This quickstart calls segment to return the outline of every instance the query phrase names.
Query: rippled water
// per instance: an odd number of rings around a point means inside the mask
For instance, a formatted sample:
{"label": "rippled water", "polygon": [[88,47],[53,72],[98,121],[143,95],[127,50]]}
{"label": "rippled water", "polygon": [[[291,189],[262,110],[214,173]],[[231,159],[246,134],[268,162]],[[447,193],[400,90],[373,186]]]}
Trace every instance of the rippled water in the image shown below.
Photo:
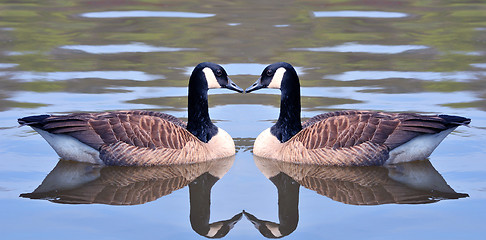
{"label": "rippled water", "polygon": [[[486,233],[486,143],[486,4],[479,1],[206,1],[95,1],[74,0],[45,2],[13,1],[0,3],[0,207],[0,230],[4,239],[83,239],[95,237],[101,239],[165,238],[196,239],[223,220],[240,219],[226,236],[227,239],[263,238],[269,231],[261,233],[253,225],[267,226],[274,235],[277,229],[289,239],[481,239]],[[210,113],[214,122],[234,137],[238,151],[235,157],[225,162],[178,168],[102,168],[60,161],[56,154],[40,136],[27,127],[18,128],[16,118],[35,114],[101,111],[131,109],[149,109],[172,114],[183,119],[187,117],[187,81],[192,68],[201,61],[211,61],[223,65],[234,82],[244,88],[252,84],[267,64],[285,60],[295,66],[301,78],[303,118],[308,118],[323,112],[346,109],[362,109],[387,111],[455,114],[472,118],[471,127],[459,127],[437,149],[427,161],[390,168],[316,168],[269,162],[252,158],[251,147],[256,136],[275,121],[278,114],[279,92],[270,90],[244,95],[224,90],[210,90]]]}

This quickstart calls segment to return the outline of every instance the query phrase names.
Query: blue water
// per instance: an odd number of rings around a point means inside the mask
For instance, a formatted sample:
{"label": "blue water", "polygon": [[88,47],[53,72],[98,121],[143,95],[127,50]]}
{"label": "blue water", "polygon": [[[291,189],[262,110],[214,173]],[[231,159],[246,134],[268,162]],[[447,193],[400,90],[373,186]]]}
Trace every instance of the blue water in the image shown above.
{"label": "blue water", "polygon": [[[290,185],[295,199],[279,199],[287,204],[288,218],[279,217],[278,181],[252,155],[252,144],[257,135],[275,122],[279,112],[279,91],[266,90],[244,95],[221,89],[210,90],[209,109],[212,120],[234,138],[238,151],[232,163],[218,173],[223,177],[210,188],[210,208],[208,222],[193,225],[200,229],[211,223],[229,219],[243,211],[260,219],[280,225],[289,239],[482,239],[485,234],[486,212],[486,85],[484,40],[486,36],[486,3],[465,0],[459,4],[446,1],[431,2],[415,1],[398,2],[312,1],[283,2],[279,1],[220,1],[104,2],[74,0],[47,4],[24,1],[0,3],[0,151],[0,229],[3,239],[127,239],[142,238],[171,239],[205,239],[191,226],[190,211],[190,183],[196,176],[187,177],[186,184],[164,195],[161,190],[147,191],[168,182],[158,176],[149,184],[141,176],[151,176],[151,172],[135,174],[125,170],[73,165],[68,170],[58,167],[59,157],[41,137],[28,127],[18,127],[17,118],[37,114],[143,109],[165,112],[183,119],[187,118],[187,81],[194,66],[203,61],[211,61],[222,65],[233,81],[243,88],[249,87],[268,64],[286,60],[294,65],[301,79],[302,117],[307,118],[324,112],[351,109],[461,115],[472,119],[471,127],[460,127],[445,139],[428,160],[431,164],[408,172],[381,168],[355,171],[320,169],[321,175],[311,174],[306,178],[294,173],[289,166],[279,169],[299,185]],[[242,217],[224,238],[231,239],[264,239],[262,235],[246,217]],[[39,200],[20,196],[45,189],[54,189]],[[113,199],[131,199],[133,205],[114,205]],[[327,192],[306,184],[308,179],[328,188]],[[204,209],[203,204],[192,203],[195,209]]]}

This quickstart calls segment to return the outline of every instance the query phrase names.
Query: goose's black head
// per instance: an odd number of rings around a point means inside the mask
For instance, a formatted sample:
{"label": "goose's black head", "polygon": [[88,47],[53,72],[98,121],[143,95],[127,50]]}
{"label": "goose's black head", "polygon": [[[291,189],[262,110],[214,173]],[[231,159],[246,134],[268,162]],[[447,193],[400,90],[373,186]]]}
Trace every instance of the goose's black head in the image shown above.
{"label": "goose's black head", "polygon": [[238,213],[230,219],[217,222],[209,224],[209,229],[207,233],[205,234],[199,234],[208,238],[222,238],[228,234],[233,228],[236,223],[241,220],[243,213]]}
{"label": "goose's black head", "polygon": [[239,92],[243,92],[243,90],[231,81],[223,67],[217,64],[208,62],[204,62],[197,65],[194,69],[189,80],[188,93],[188,120],[186,129],[199,139],[202,141],[207,143],[210,139],[218,133],[218,128],[210,120],[208,108],[208,89],[217,88],[225,88]]}
{"label": "goose's black head", "polygon": [[295,70],[290,63],[283,62],[279,62],[267,66],[263,71],[259,79],[251,86],[244,91],[247,93],[263,88],[271,88],[280,89],[281,93],[280,113],[277,122],[271,127],[270,132],[282,143],[287,141],[300,131],[302,127],[300,119],[301,108],[300,97],[300,87],[299,78]]}
{"label": "goose's black head", "polygon": [[283,90],[287,88],[294,87],[295,84],[299,88],[299,79],[297,75],[295,70],[291,64],[284,62],[278,62],[267,66],[263,71],[259,79],[251,86],[244,91],[247,93],[263,88],[271,88]]}
{"label": "goose's black head", "polygon": [[199,89],[204,90],[218,88],[225,88],[242,93],[243,89],[238,86],[233,82],[231,80],[228,76],[224,68],[217,64],[209,62],[204,62],[197,65],[194,69],[192,73],[189,85],[193,85]]}
{"label": "goose's black head", "polygon": [[243,211],[244,215],[264,237],[273,239],[285,237],[286,236],[293,232],[293,230],[291,231],[285,231],[285,228],[282,232],[281,228],[280,224],[279,224],[269,221],[259,219],[253,215],[245,211]]}

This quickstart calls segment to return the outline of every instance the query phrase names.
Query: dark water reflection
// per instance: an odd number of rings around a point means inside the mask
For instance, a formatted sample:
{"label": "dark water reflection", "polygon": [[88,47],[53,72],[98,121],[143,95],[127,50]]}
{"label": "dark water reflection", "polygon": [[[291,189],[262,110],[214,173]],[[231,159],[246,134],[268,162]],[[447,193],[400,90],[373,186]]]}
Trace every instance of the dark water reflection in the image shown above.
{"label": "dark water reflection", "polygon": [[254,156],[255,162],[260,170],[277,188],[278,196],[278,215],[279,223],[259,219],[255,216],[247,212],[243,213],[266,238],[279,238],[291,234],[297,227],[299,216],[298,206],[299,202],[299,190],[300,186],[314,191],[335,201],[353,205],[409,204],[423,204],[432,203],[447,199],[458,199],[470,196],[464,193],[458,193],[451,188],[428,160],[405,163],[383,167],[341,167],[293,164]]}
{"label": "dark water reflection", "polygon": [[106,167],[84,163],[61,160],[33,192],[20,194],[20,198],[41,199],[57,203],[70,204],[97,204],[120,205],[135,205],[148,203],[189,185],[190,222],[194,231],[203,236],[214,238],[224,237],[242,217],[242,213],[238,213],[230,219],[210,223],[210,209],[211,189],[215,183],[223,177],[234,163],[234,156],[203,163],[182,165],[145,167],[122,167],[112,166]]}
{"label": "dark water reflection", "polygon": [[160,198],[186,186],[205,173],[208,173],[218,179],[222,178],[231,167],[235,157],[196,164],[165,166],[143,167],[130,167],[108,166],[106,167],[85,163],[62,160],[58,162],[54,169],[50,172],[39,186],[31,193],[22,194],[21,197],[36,199],[43,199],[58,203],[79,204],[88,204],[131,205],[143,204]]}
{"label": "dark water reflection", "polygon": [[[469,196],[467,194],[455,192],[446,182],[428,160],[397,164],[384,167],[342,167],[307,165],[292,164],[261,158],[254,156],[256,164],[265,176],[269,179],[280,189],[280,181],[284,182],[289,180],[272,180],[275,179],[284,179],[291,178],[297,183],[308,189],[315,191],[319,194],[346,204],[359,205],[402,204],[420,204],[431,203],[446,199],[457,199]],[[288,177],[281,177],[282,174]]]}
{"label": "dark water reflection", "polygon": [[[268,238],[279,238],[291,234],[297,227],[299,219],[299,190],[301,186],[339,202],[355,205],[406,204],[425,204],[447,199],[456,199],[468,197],[468,194],[455,192],[446,182],[428,160],[405,163],[383,167],[340,167],[294,164],[261,158],[254,156],[255,163],[263,174],[276,186],[278,195],[278,223],[261,219],[246,211],[238,213],[229,219],[210,223],[211,187],[225,175],[234,163],[234,157],[202,163],[195,164],[153,167],[129,167],[103,166],[61,160],[33,192],[20,194],[22,198],[42,199],[57,203],[73,204],[137,205],[153,201],[189,185],[190,222],[194,231],[203,236],[213,238],[225,237],[243,215],[249,220],[262,235]],[[240,207],[245,208],[244,204]]]}
{"label": "dark water reflection", "polygon": [[[224,90],[210,91],[209,103],[211,119],[234,138],[238,152],[226,176],[211,187],[211,219],[200,218],[201,232],[208,231],[209,225],[242,213],[258,225],[257,219],[280,225],[271,225],[293,239],[432,239],[480,238],[485,235],[486,163],[486,50],[486,4],[481,1],[421,1],[417,0],[337,1],[278,0],[213,1],[174,0],[114,1],[70,0],[49,2],[20,0],[0,2],[0,211],[0,229],[5,239],[52,239],[53,232],[64,238],[85,239],[94,235],[101,239],[167,238],[190,239],[197,237],[187,220],[191,182],[204,172],[198,172],[183,180],[187,186],[164,193],[163,176],[135,169],[122,171],[115,168],[87,168],[84,176],[77,179],[87,182],[64,186],[58,182],[50,187],[64,187],[64,197],[43,196],[51,201],[96,202],[104,204],[53,204],[49,201],[35,201],[17,197],[22,193],[31,192],[57,164],[57,155],[40,136],[29,129],[17,127],[16,118],[35,114],[139,109],[161,111],[183,119],[187,117],[187,82],[191,70],[199,62],[212,61],[223,65],[234,82],[243,87],[250,86],[267,64],[285,60],[296,66],[301,79],[302,115],[304,119],[329,111],[352,109],[454,114],[472,118],[471,128],[459,128],[446,138],[429,159],[440,174],[432,174],[431,166],[419,166],[431,173],[423,173],[410,166],[395,169],[379,168],[362,172],[357,169],[306,169],[316,177],[311,178],[280,166],[282,172],[299,186],[298,226],[291,216],[278,218],[278,188],[262,174],[255,164],[251,151],[255,137],[278,117],[279,91],[263,90],[255,94],[234,94]],[[225,237],[233,239],[254,239],[262,236],[244,216]],[[147,203],[120,207],[105,204],[114,203]],[[116,182],[108,181],[109,172],[121,175]],[[414,171],[420,176],[420,184],[411,182]],[[87,192],[76,196],[71,190],[79,187]],[[413,203],[435,202],[431,204],[384,204],[382,203]],[[207,176],[206,187],[215,181]],[[461,198],[453,201],[437,201],[450,198]],[[427,182],[435,183],[434,187],[423,185]],[[466,198],[455,190],[471,195]],[[423,175],[434,176],[425,181]],[[49,189],[47,185],[36,190]]]}

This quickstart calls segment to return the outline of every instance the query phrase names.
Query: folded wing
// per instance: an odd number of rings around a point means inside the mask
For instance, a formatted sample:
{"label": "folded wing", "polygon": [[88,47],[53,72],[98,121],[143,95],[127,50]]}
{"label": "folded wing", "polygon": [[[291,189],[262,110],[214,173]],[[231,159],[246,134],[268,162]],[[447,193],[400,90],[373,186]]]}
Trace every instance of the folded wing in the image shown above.
{"label": "folded wing", "polygon": [[330,161],[348,161],[344,158],[350,158],[351,163],[331,164],[334,165],[362,165],[364,161],[367,163],[363,165],[380,165],[388,158],[388,152],[418,136],[426,134],[434,134],[462,124],[467,124],[469,119],[463,118],[457,119],[451,116],[443,115],[423,115],[408,113],[388,113],[368,111],[342,111],[318,115],[303,123],[303,130],[296,135],[286,143],[290,146],[296,146],[301,144],[312,155],[309,157],[331,157]]}
{"label": "folded wing", "polygon": [[[147,111],[115,111],[117,112],[97,113],[78,113],[66,115],[44,115],[24,118],[19,120],[20,124],[25,124],[55,134],[66,134],[95,149],[100,151],[100,157],[107,165],[116,160],[116,165],[125,165],[120,156],[133,156],[137,155],[144,156],[150,153],[155,157],[164,158],[171,157],[180,152],[189,142],[192,147],[203,143],[185,129],[186,123],[170,115],[162,113]],[[135,164],[126,159],[126,163]]]}

